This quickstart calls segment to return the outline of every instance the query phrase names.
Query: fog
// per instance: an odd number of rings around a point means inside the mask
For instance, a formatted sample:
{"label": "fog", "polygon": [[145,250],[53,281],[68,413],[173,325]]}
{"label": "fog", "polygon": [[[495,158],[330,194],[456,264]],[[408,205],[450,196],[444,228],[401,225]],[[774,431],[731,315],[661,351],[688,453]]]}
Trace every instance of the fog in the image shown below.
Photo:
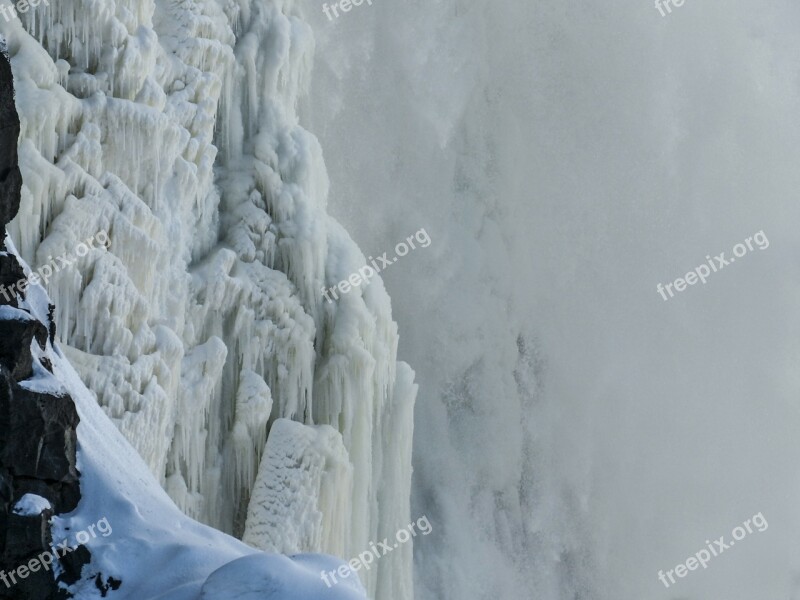
{"label": "fog", "polygon": [[[415,544],[417,595],[422,600],[466,598],[609,599],[800,598],[800,493],[798,280],[798,149],[800,6],[787,1],[706,3],[691,0],[662,17],[652,2],[458,1],[392,3],[375,0],[331,21],[310,1],[304,7],[318,40],[314,77],[301,120],[321,141],[331,181],[330,209],[367,254],[375,257],[424,227],[433,240],[429,248],[414,250],[382,274],[401,330],[400,356],[415,368],[420,386],[416,417],[414,518],[427,514],[434,532]],[[769,524],[667,589],[657,578],[760,511]],[[673,281],[761,230],[769,242],[665,302],[655,286]],[[518,336],[528,350],[518,357]]]}

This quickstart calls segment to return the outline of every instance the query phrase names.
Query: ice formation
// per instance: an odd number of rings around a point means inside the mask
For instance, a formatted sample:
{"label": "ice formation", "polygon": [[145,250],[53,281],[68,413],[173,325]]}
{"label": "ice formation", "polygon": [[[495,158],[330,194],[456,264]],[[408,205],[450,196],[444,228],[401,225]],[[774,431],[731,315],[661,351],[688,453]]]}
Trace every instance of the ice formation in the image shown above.
{"label": "ice formation", "polygon": [[[232,597],[268,600],[366,600],[364,588],[356,581],[334,588],[327,587],[318,574],[322,571],[338,569],[343,563],[332,557],[315,554],[302,554],[289,557],[264,554],[224,533],[195,521],[180,512],[141,458],[108,418],[59,349],[47,339],[43,348],[32,339],[33,375],[22,383],[41,392],[58,395],[60,399],[74,405],[78,415],[76,461],[80,476],[80,500],[76,509],[67,514],[57,514],[48,519],[53,548],[89,548],[77,568],[78,578],[65,588],[76,599],[103,598],[111,588],[117,600],[228,600]],[[29,288],[25,297],[19,300],[20,309],[5,306],[47,326],[48,297],[38,284]],[[20,498],[14,509],[15,515],[36,516],[52,507],[46,499],[30,493]],[[21,579],[16,589],[19,598],[42,598],[23,589]],[[53,564],[53,577],[63,572],[63,564]],[[12,243],[8,243],[11,253],[17,255]]]}
{"label": "ice formation", "polygon": [[[189,516],[267,549],[352,555],[409,523],[412,417],[416,388],[410,367],[397,361],[397,331],[388,297],[379,278],[335,303],[323,302],[320,292],[358,269],[366,260],[347,233],[326,212],[328,181],[319,143],[300,124],[295,108],[308,80],[315,39],[294,0],[106,0],[62,0],[41,5],[0,26],[9,46],[21,123],[19,154],[24,185],[21,211],[8,230],[22,257],[35,268],[63,255],[73,263],[54,273],[46,285],[55,306],[62,350],[102,407],[180,508]],[[383,600],[411,598],[411,545],[364,574],[369,595]],[[78,252],[80,243],[102,231],[109,232],[109,245]],[[285,496],[272,493],[281,480],[301,486]]]}
{"label": "ice formation", "polygon": [[[274,422],[251,497],[244,541],[256,547],[273,552],[290,554],[306,547],[325,547],[333,554],[342,555],[346,552],[343,542],[350,527],[348,508],[351,498],[352,469],[340,434],[329,426],[312,427],[284,419]],[[318,507],[316,499],[324,499]]]}

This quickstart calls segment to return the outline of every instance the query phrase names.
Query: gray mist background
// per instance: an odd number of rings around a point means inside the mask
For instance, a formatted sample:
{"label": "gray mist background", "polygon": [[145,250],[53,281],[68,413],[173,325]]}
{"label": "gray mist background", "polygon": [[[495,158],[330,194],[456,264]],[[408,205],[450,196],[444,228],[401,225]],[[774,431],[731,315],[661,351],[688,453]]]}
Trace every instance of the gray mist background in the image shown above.
{"label": "gray mist background", "polygon": [[[303,5],[318,39],[313,85],[302,120],[321,140],[332,184],[330,208],[367,254],[379,255],[424,226],[434,243],[413,252],[383,273],[401,331],[401,357],[415,368],[421,388],[416,415],[414,516],[428,514],[435,532],[415,544],[417,595],[421,600],[533,598],[800,600],[800,395],[798,297],[800,159],[800,4],[787,1],[709,3],[691,0],[662,18],[651,1],[591,2],[450,0],[397,2],[374,0],[329,23],[315,1]],[[770,529],[750,536],[667,591],[656,577],[761,511]],[[762,229],[771,243],[665,303],[655,285],[669,282]]]}

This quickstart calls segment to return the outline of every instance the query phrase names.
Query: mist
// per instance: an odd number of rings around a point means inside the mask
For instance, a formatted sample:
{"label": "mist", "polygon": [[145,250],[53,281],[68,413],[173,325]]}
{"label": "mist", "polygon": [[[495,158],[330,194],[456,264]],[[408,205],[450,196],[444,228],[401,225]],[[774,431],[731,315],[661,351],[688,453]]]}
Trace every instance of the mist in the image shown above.
{"label": "mist", "polygon": [[[663,17],[651,1],[594,3],[445,1],[392,3],[376,0],[331,22],[311,1],[304,9],[317,39],[315,74],[300,120],[320,138],[331,182],[330,210],[365,251],[375,257],[424,227],[432,240],[382,273],[400,329],[400,358],[415,366],[420,389],[416,412],[413,517],[428,515],[434,534],[415,542],[417,598],[428,599],[517,597],[603,599],[800,598],[798,431],[798,240],[800,169],[796,168],[800,106],[796,60],[800,47],[800,7],[790,2],[708,4],[690,0]],[[667,589],[657,578],[759,512],[770,524]],[[665,302],[656,285],[670,283],[762,230],[769,242]]]}

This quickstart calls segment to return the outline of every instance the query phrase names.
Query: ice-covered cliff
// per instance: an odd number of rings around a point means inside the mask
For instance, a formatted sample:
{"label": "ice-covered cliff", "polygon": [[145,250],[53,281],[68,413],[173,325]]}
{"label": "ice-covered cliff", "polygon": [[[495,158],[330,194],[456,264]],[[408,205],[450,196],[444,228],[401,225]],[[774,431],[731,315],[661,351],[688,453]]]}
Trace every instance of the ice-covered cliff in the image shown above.
{"label": "ice-covered cliff", "polygon": [[196,522],[180,512],[133,447],[126,441],[69,364],[56,342],[55,307],[40,284],[45,271],[33,271],[24,263],[4,229],[19,210],[22,186],[17,151],[20,122],[15,106],[11,67],[5,54],[0,54],[0,229],[3,233],[0,255],[0,582],[0,598],[11,600],[55,600],[103,598],[111,594],[117,599],[220,600],[244,596],[275,600],[365,600],[365,590],[355,578],[342,581],[336,587],[326,586],[317,573],[344,567],[337,559],[319,554],[304,554],[287,557],[258,551],[213,528]]}
{"label": "ice-covered cliff", "polygon": [[[322,551],[348,558],[408,524],[412,417],[416,388],[410,367],[396,361],[397,332],[387,295],[379,278],[332,303],[322,300],[322,290],[354,273],[366,260],[344,230],[326,212],[328,181],[319,143],[299,125],[295,107],[309,76],[315,40],[293,0],[62,0],[30,9],[17,20],[0,21],[13,67],[21,126],[19,155],[23,183],[20,213],[8,228],[20,254],[34,268],[53,264],[45,284],[57,308],[58,338],[65,354],[102,407],[184,513],[263,549],[285,553]],[[411,545],[406,545],[365,574],[370,597],[411,598]],[[290,494],[270,493],[279,481],[303,483]],[[101,232],[108,243],[90,248],[80,245]],[[295,421],[294,430],[278,419]]]}

